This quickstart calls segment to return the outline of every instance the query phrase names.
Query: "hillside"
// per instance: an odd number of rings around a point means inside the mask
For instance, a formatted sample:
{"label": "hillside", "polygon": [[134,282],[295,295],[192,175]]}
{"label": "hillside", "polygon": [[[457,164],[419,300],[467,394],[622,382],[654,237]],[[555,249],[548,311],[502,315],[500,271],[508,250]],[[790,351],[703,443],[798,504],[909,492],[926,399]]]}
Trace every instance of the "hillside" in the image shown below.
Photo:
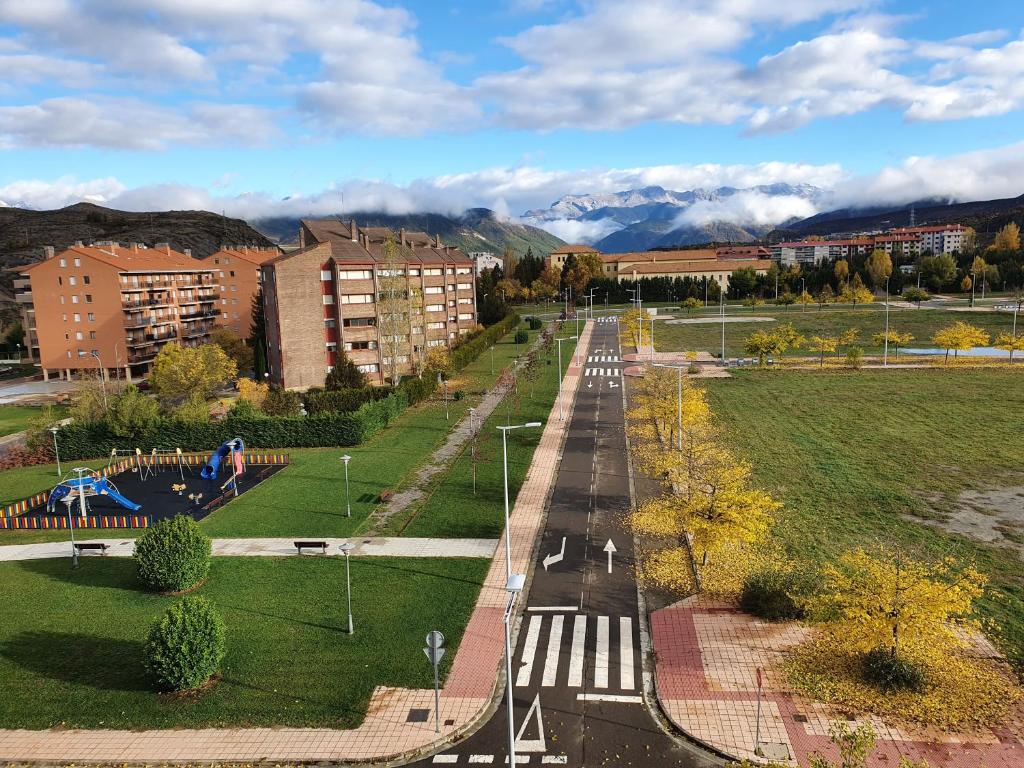
{"label": "hillside", "polygon": [[784,228],[773,230],[768,237],[772,242],[814,234],[827,235],[854,232],[869,232],[910,225],[910,210],[913,208],[917,225],[960,223],[975,228],[980,245],[986,245],[1000,228],[1012,220],[1020,224],[1024,219],[1024,195],[1014,198],[957,203],[928,200],[899,207],[877,207],[858,209],[839,209],[787,224]]}
{"label": "hillside", "polygon": [[[466,252],[489,251],[500,256],[508,245],[521,255],[529,248],[541,257],[564,243],[557,237],[539,228],[509,220],[501,220],[491,210],[484,208],[473,208],[456,217],[433,213],[421,213],[397,215],[374,212],[356,212],[343,215],[345,221],[354,218],[360,226],[386,226],[396,230],[403,228],[440,236],[445,243],[455,246]],[[283,217],[256,221],[254,225],[272,239],[282,243],[295,242],[298,230],[298,218]]]}

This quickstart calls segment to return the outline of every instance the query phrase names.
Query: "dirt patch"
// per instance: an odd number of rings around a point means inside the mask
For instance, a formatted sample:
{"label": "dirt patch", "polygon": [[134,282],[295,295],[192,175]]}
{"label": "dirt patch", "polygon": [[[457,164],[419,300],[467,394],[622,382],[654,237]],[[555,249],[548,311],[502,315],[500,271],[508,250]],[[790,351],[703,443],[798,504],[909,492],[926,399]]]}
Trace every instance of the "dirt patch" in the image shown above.
{"label": "dirt patch", "polygon": [[922,520],[927,524],[936,526],[986,543],[1015,548],[1024,560],[1024,484],[983,490],[966,490],[958,496],[950,511],[940,520]]}

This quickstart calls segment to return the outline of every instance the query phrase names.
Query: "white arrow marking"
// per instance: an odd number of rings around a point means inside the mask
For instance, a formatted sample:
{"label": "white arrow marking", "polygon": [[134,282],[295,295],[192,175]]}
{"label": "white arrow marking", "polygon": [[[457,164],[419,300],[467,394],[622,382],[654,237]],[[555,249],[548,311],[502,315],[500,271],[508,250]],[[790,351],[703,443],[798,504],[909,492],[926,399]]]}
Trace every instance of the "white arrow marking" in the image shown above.
{"label": "white arrow marking", "polygon": [[[523,752],[546,752],[546,738],[543,725],[539,698],[539,694],[537,694],[523,721],[522,725],[517,734],[515,742],[517,749]],[[527,740],[521,739],[528,726],[531,719],[535,714],[535,718],[538,734],[538,739]]]}
{"label": "white arrow marking", "polygon": [[620,385],[615,382],[614,381],[609,383],[609,388],[618,388],[619,386]]}
{"label": "white arrow marking", "polygon": [[562,537],[561,549],[559,553],[547,556],[543,559],[543,565],[546,571],[550,565],[559,562],[563,559],[565,551],[566,541],[566,537]]}
{"label": "white arrow marking", "polygon": [[610,538],[602,551],[606,552],[608,555],[608,565],[607,569],[609,574],[613,573],[612,572],[612,559],[613,553],[618,552],[614,544]]}

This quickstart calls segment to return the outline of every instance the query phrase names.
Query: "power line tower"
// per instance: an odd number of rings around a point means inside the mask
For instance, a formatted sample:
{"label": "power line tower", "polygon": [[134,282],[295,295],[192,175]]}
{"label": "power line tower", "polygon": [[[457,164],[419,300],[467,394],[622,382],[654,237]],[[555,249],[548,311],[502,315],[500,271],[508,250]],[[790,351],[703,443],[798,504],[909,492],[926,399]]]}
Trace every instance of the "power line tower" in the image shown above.
{"label": "power line tower", "polygon": [[912,205],[910,209],[909,220],[909,226],[912,228],[916,226],[916,208]]}

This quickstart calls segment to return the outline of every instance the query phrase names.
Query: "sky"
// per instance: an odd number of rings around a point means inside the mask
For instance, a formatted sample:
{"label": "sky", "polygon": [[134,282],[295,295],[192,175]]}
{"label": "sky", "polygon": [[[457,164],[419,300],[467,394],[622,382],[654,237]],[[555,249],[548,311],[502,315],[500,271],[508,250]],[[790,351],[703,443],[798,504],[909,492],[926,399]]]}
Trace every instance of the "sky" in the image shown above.
{"label": "sky", "polygon": [[[451,212],[482,205],[512,218],[569,194],[606,193],[650,184],[675,189],[776,183],[809,184],[826,190],[816,207],[900,203],[932,196],[964,201],[1024,194],[1024,6],[1017,0],[785,0],[494,0],[487,2],[327,0],[0,0],[0,202],[47,209],[86,199],[132,210],[203,208],[254,219],[274,215],[324,215],[360,209]],[[751,215],[779,219],[806,211],[807,200],[793,200],[793,208],[750,196]]]}

